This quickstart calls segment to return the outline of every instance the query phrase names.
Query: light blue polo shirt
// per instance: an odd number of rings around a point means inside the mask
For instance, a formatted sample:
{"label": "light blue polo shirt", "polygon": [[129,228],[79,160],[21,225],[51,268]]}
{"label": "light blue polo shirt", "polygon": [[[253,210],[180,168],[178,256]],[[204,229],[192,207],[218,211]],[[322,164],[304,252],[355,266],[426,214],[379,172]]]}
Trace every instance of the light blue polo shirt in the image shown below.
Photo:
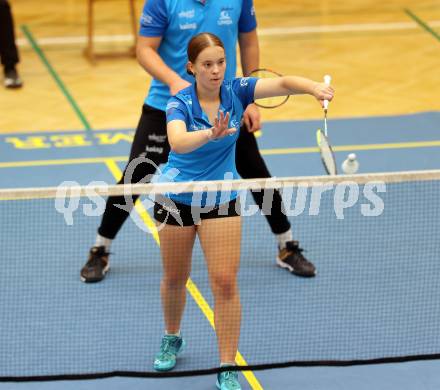
{"label": "light blue polo shirt", "polygon": [[[187,55],[187,46],[191,38],[195,35],[202,32],[209,32],[218,36],[224,44],[227,63],[225,79],[230,80],[236,76],[236,47],[239,33],[244,33],[252,31],[256,28],[256,21],[253,0],[208,0],[204,1],[194,0],[146,0],[140,22],[140,36],[147,37],[163,37],[157,52],[165,63],[184,79],[192,83],[195,79],[186,73]],[[153,78],[145,103],[153,107],[164,111],[170,95],[168,86],[160,81]]]}
{"label": "light blue polo shirt", "polygon": [[[235,133],[217,140],[210,141],[192,152],[179,154],[173,151],[169,153],[168,161],[163,170],[159,182],[167,182],[208,181],[240,178],[236,170],[235,157],[235,147],[239,132],[243,113],[248,105],[253,103],[255,86],[258,79],[254,78],[238,78],[233,80],[223,81],[220,91],[220,110],[229,113],[229,126],[238,129]],[[184,120],[188,132],[212,128],[207,116],[203,111],[199,103],[196,92],[196,85],[192,84],[191,86],[181,91],[175,96],[169,99],[166,111],[167,117],[167,123],[173,120]],[[193,198],[192,194],[187,193],[179,194],[168,194],[168,197],[177,202],[195,206],[202,206],[225,203],[237,197],[237,191],[227,193],[221,192],[210,194],[198,195],[197,199]]]}

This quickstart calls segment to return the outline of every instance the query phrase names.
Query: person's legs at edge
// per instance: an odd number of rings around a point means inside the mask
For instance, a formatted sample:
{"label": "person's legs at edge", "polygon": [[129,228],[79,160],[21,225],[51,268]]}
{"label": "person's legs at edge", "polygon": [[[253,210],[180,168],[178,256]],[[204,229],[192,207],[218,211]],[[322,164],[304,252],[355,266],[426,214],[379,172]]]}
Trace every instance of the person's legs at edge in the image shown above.
{"label": "person's legs at edge", "polygon": [[[267,190],[265,191],[251,191],[254,199],[259,208],[263,211],[272,231],[277,238],[278,246],[277,264],[282,267],[299,276],[311,277],[316,275],[316,270],[313,264],[304,257],[298,241],[293,240],[290,222],[285,214],[285,210],[280,193],[276,190]],[[259,178],[270,178],[271,175],[258,149],[258,146],[254,134],[247,131],[245,127],[242,127],[237,141],[236,152],[236,162],[237,170],[241,177],[246,179]]]}
{"label": "person's legs at edge", "polygon": [[0,54],[1,60],[4,70],[4,84],[6,88],[20,88],[22,85],[22,81],[17,71],[16,66],[19,61],[19,56],[15,40],[14,23],[11,8],[9,2],[5,0],[0,0]]}
{"label": "person's legs at edge", "polygon": [[[166,136],[166,121],[164,112],[144,105],[139,123],[136,130],[130,153],[129,161],[118,184],[143,183],[149,182],[156,171],[156,167],[160,164],[166,162],[169,151],[169,145]],[[127,203],[125,196],[113,196],[108,198],[105,209],[94,245],[90,250],[88,259],[80,273],[81,280],[85,282],[98,282],[103,280],[109,268],[109,256],[111,243],[128,217],[138,196],[131,196]],[[118,207],[120,204],[124,208]]]}
{"label": "person's legs at edge", "polygon": [[[235,359],[238,348],[241,318],[241,309],[237,277],[239,269],[241,233],[241,217],[223,217],[225,218],[203,219],[201,225],[197,227],[197,231],[207,264],[211,287],[214,298],[214,318],[220,356],[221,366],[235,365]],[[225,371],[217,375],[217,387],[222,390],[241,390],[238,380],[238,373],[233,371]]]}

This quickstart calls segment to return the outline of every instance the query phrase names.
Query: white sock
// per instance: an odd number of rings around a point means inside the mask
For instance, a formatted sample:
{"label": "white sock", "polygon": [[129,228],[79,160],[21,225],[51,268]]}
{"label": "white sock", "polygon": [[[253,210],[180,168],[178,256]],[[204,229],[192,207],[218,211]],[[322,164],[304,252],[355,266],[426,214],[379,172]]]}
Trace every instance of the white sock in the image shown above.
{"label": "white sock", "polygon": [[109,239],[98,234],[97,235],[95,245],[96,247],[103,246],[105,247],[106,252],[109,252],[112,241],[112,239]]}
{"label": "white sock", "polygon": [[293,239],[293,237],[291,229],[289,229],[289,230],[285,232],[280,234],[276,234],[276,237],[278,242],[278,246],[280,250],[285,248],[286,246],[286,242],[294,240]]}
{"label": "white sock", "polygon": [[228,367],[235,366],[235,364],[233,361],[232,363],[228,362],[221,362],[220,367]]}
{"label": "white sock", "polygon": [[172,336],[181,337],[181,333],[180,330],[176,333],[169,333],[166,329],[165,334],[167,336]]}

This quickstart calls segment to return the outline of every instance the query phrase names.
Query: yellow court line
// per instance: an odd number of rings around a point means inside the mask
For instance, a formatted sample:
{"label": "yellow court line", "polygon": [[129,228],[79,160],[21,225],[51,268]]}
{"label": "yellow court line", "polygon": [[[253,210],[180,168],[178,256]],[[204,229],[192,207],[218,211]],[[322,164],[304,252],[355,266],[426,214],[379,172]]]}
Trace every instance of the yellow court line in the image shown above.
{"label": "yellow court line", "polygon": [[[48,133],[52,135],[52,133],[56,134],[61,132],[64,133],[77,133],[81,131],[82,130],[76,129],[61,129],[59,128],[42,130],[40,128],[36,129],[17,130],[9,129],[0,129],[0,135],[20,136],[25,135],[32,135],[36,134],[38,135],[42,133]],[[102,130],[105,131],[109,131],[107,130]]]}
{"label": "yellow court line", "polygon": [[70,165],[83,164],[106,163],[110,159],[117,162],[123,162],[127,161],[127,156],[115,156],[113,157],[108,157],[104,158],[100,157],[96,158],[82,158],[62,159],[42,160],[26,161],[8,162],[4,162],[0,163],[0,168],[5,168],[28,167],[44,166],[57,165]]}
{"label": "yellow court line", "polygon": [[[346,151],[375,150],[394,149],[415,148],[432,147],[436,147],[440,146],[440,141],[418,141],[414,142],[389,143],[377,144],[351,145],[332,146],[333,151],[337,152],[340,151]],[[319,147],[305,147],[303,148],[288,148],[266,149],[260,149],[261,154],[266,155],[291,154],[298,154],[315,153],[319,152]]]}
{"label": "yellow court line", "polygon": [[413,142],[391,143],[377,144],[357,145],[353,145],[335,146],[333,149],[336,151],[361,150],[376,150],[393,149],[412,148],[431,147],[435,147],[440,146],[440,141],[417,141]]}
{"label": "yellow court line", "polygon": [[[34,167],[38,166],[61,165],[83,164],[106,163],[109,159],[118,162],[123,162],[127,161],[127,156],[114,156],[112,157],[88,158],[43,160],[8,162],[0,162],[0,168]],[[376,150],[395,149],[435,147],[440,147],[440,140],[435,140],[433,141],[421,141],[411,142],[391,143],[375,144],[353,145],[348,145],[334,146],[332,147],[335,152],[344,151]],[[261,155],[303,154],[320,152],[317,147],[304,147],[302,148],[287,148],[265,149],[260,149]]]}
{"label": "yellow court line", "polygon": [[[186,285],[188,291],[203,313],[212,327],[215,329],[214,320],[214,313],[194,282],[189,278]],[[147,227],[152,234],[158,246],[160,246],[159,236],[155,224],[141,202],[136,202],[135,206],[136,210]],[[253,390],[263,390],[263,388],[255,376],[252,371],[242,371],[245,377]],[[116,162],[110,159],[106,159],[105,164],[116,180],[119,180],[122,175],[122,173]],[[239,351],[237,351],[236,362],[239,365],[244,366],[248,365],[244,358]]]}

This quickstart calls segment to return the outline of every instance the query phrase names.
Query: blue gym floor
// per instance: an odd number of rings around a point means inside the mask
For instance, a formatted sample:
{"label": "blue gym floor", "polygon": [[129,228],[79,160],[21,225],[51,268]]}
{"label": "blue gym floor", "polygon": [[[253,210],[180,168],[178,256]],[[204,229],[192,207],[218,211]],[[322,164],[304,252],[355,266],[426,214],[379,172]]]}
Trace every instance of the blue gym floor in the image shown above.
{"label": "blue gym floor", "polygon": [[[56,186],[65,181],[74,181],[84,185],[94,181],[103,181],[113,185],[115,170],[110,171],[109,162],[114,161],[122,170],[129,151],[132,129],[105,129],[107,130],[0,134],[0,171],[2,188]],[[330,119],[329,130],[339,166],[349,152],[356,152],[360,163],[360,173],[432,169],[440,169],[439,135],[440,112],[427,112],[414,115],[341,119]],[[260,387],[254,385],[253,389],[358,390],[432,390],[440,388],[440,360],[407,363],[341,367],[290,368],[253,372]],[[262,133],[258,138],[260,148],[273,175],[279,177],[288,176],[321,175],[323,170],[315,144],[314,132],[322,123],[318,121],[293,121],[265,123]],[[116,305],[124,303],[118,301],[118,289],[129,279],[134,293],[142,294],[143,276],[148,275],[152,266],[143,264],[141,259],[136,259],[130,264],[115,259],[112,271],[102,285],[88,286],[80,283],[78,273],[88,248],[93,243],[94,231],[100,221],[96,218],[89,222],[80,244],[66,248],[67,253],[76,258],[61,269],[70,286],[77,289],[75,308],[66,315],[71,316],[73,325],[81,312],[82,302],[92,293],[103,287]],[[84,381],[12,383],[0,383],[0,390],[39,389],[121,389],[214,389],[214,379],[211,375],[191,378],[155,379],[115,378]],[[269,283],[280,278],[276,285],[267,287],[266,295],[276,288],[281,288],[284,297],[290,294],[293,303],[302,298],[304,307],[323,291],[319,291],[319,276],[325,274],[334,263],[317,264],[321,274],[313,280],[301,280],[278,269],[267,261],[261,264],[261,271],[267,273]],[[290,329],[275,321],[267,331],[293,338],[307,327],[307,320],[300,316],[296,330],[294,320],[289,325]],[[27,369],[32,375],[37,375],[42,362],[51,362],[50,350],[38,356],[38,342],[28,340],[32,352]],[[316,227],[308,226],[304,216],[296,224],[293,220],[295,234],[305,243]],[[9,324],[5,321],[2,325],[1,343],[7,345],[9,331],[18,332],[28,324]],[[133,227],[124,227],[120,239],[115,241],[115,253],[123,251],[124,239],[134,232]],[[62,293],[64,287],[49,275],[42,286]],[[258,334],[243,333],[243,355]],[[438,332],[433,328],[432,353],[438,353]],[[112,352],[112,339],[99,341],[103,351]],[[302,339],[298,344],[299,354],[315,341]],[[81,324],[69,327],[70,334],[81,336]],[[64,242],[79,232],[72,230],[57,238]],[[59,219],[45,229],[41,229],[40,236],[56,228]],[[4,254],[13,249],[18,243],[3,243]],[[22,293],[36,293],[31,285],[23,283]],[[145,351],[145,363],[148,370],[151,359],[150,351]],[[439,277],[439,268],[433,261],[433,277]],[[430,215],[426,210],[418,223],[423,224]],[[261,217],[261,231],[268,235],[267,226]],[[252,389],[246,380],[241,378],[243,389]],[[439,310],[434,306],[429,309],[439,319]],[[59,364],[76,365],[67,358],[65,362],[53,362]],[[12,222],[3,218],[3,227],[11,226]],[[142,348],[135,346],[133,353],[143,354]],[[317,257],[326,248],[321,247],[314,251]],[[246,329],[246,309],[242,326]],[[5,363],[8,358],[5,353],[0,359]],[[431,213],[433,225],[437,214]],[[3,307],[7,307],[7,299],[3,298]],[[65,337],[62,332],[53,337]],[[343,267],[351,267],[349,260]],[[207,321],[200,314],[199,321]],[[275,296],[280,296],[280,291],[274,291]],[[244,295],[253,291],[244,289]],[[430,343],[422,337],[421,343]],[[136,303],[142,307],[143,299]],[[203,293],[210,293],[202,286]],[[27,319],[25,312],[20,318]],[[57,255],[64,256],[61,249]],[[207,323],[205,332],[210,332]],[[364,346],[368,350],[368,339]]]}

